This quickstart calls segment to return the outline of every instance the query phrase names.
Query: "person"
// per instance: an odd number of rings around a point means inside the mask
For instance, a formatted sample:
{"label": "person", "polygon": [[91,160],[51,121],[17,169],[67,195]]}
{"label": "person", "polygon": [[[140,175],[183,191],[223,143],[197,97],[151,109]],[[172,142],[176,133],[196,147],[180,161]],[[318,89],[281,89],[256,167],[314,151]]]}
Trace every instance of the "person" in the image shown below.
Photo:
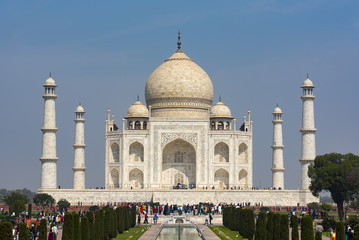
{"label": "person", "polygon": [[154,224],[156,224],[158,219],[157,214],[155,214],[153,218]]}
{"label": "person", "polygon": [[331,239],[334,240],[336,239],[336,233],[334,229],[331,235]]}
{"label": "person", "polygon": [[210,214],[209,213],[209,217],[210,225],[212,225],[213,216]]}
{"label": "person", "polygon": [[205,225],[208,225],[209,217],[208,213],[207,215],[206,213],[205,221]]}
{"label": "person", "polygon": [[148,224],[148,217],[147,213],[145,213],[145,217],[144,224]]}
{"label": "person", "polygon": [[51,229],[53,233],[57,235],[58,233],[58,229],[56,225],[53,225],[53,227]]}
{"label": "person", "polygon": [[48,235],[48,240],[53,240],[54,238],[54,232],[53,234],[52,229],[50,229],[50,231]]}
{"label": "person", "polygon": [[137,220],[139,226],[140,224],[141,226],[141,214],[139,212]]}

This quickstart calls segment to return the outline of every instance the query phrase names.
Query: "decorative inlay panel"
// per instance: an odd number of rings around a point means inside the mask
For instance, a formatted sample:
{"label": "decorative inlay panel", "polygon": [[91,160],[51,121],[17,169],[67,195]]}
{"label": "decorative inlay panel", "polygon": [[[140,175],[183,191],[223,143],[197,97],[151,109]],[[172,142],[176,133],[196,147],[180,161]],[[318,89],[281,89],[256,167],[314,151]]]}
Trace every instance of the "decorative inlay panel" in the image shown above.
{"label": "decorative inlay panel", "polygon": [[189,141],[195,145],[196,147],[197,145],[197,134],[195,133],[162,133],[161,136],[161,142],[162,146],[174,139],[178,138],[179,137]]}

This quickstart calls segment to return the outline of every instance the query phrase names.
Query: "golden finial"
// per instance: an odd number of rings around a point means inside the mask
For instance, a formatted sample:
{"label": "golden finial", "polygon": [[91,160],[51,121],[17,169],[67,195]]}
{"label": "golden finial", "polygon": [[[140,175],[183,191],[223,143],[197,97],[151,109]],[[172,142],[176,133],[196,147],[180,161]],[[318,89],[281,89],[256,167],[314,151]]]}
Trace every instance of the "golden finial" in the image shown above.
{"label": "golden finial", "polygon": [[50,71],[49,76],[51,79],[51,73]]}
{"label": "golden finial", "polygon": [[307,79],[309,79],[309,73],[307,73]]}
{"label": "golden finial", "polygon": [[181,37],[181,33],[182,32],[178,31],[178,40],[177,44],[178,46],[178,50],[182,49],[181,48],[181,40],[180,42]]}
{"label": "golden finial", "polygon": [[137,96],[137,101],[139,101],[139,93]]}
{"label": "golden finial", "polygon": [[219,102],[221,102],[221,95],[219,95]]}

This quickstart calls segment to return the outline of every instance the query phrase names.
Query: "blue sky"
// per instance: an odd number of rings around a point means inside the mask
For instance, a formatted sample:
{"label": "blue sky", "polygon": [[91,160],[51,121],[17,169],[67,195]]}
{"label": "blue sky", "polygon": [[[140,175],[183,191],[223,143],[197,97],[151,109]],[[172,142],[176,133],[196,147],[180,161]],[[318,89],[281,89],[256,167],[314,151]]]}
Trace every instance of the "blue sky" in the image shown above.
{"label": "blue sky", "polygon": [[359,98],[358,94],[359,18],[359,2],[354,0],[333,1],[329,0],[290,1],[120,1],[9,1],[0,1],[0,141],[0,156],[1,162],[0,187],[11,189],[26,187],[35,190],[40,186],[40,163],[42,135],[41,131],[43,112],[43,84],[51,71],[58,86],[57,121],[58,184],[65,188],[72,187],[73,144],[74,140],[74,111],[80,100],[86,111],[86,187],[104,186],[105,126],[106,111],[109,107],[119,123],[138,95],[144,103],[144,89],[146,81],[151,72],[176,50],[177,31],[182,30],[182,50],[208,73],[212,80],[215,94],[214,103],[222,96],[222,101],[230,107],[233,115],[240,121],[250,107],[254,123],[253,157],[254,165],[254,185],[267,188],[271,183],[272,111],[278,102],[284,113],[284,157],[286,188],[298,188],[300,183],[300,159],[301,93],[300,86],[308,73],[315,86],[315,110],[317,133],[317,154],[334,152],[359,154],[358,108]]}

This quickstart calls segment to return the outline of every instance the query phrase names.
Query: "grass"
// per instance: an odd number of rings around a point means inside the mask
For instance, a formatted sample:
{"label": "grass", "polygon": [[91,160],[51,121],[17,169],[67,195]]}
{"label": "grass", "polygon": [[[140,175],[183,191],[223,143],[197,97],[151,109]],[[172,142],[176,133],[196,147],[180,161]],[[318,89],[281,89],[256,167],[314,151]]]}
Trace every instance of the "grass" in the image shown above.
{"label": "grass", "polygon": [[245,239],[236,231],[232,231],[227,228],[223,226],[208,226],[219,238],[223,240],[234,239]]}
{"label": "grass", "polygon": [[330,232],[322,232],[322,236],[329,237],[330,237]]}
{"label": "grass", "polygon": [[136,225],[134,228],[130,228],[128,231],[124,231],[122,234],[118,234],[115,240],[128,240],[126,239],[136,240],[140,238],[150,227],[150,226],[141,225],[139,226]]}

